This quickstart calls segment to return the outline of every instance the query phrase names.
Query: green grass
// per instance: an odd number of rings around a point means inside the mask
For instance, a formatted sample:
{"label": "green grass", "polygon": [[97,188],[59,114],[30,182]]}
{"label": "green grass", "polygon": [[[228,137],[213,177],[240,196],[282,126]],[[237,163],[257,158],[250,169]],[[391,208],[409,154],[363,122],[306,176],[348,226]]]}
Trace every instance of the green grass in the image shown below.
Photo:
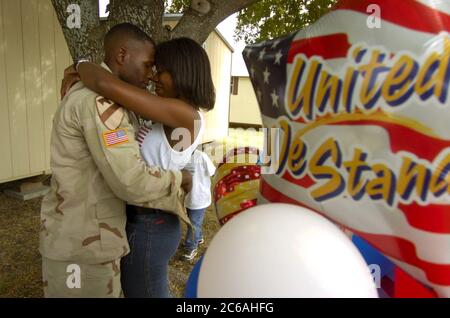
{"label": "green grass", "polygon": [[35,199],[24,202],[0,194],[0,297],[42,297],[41,270],[41,260],[38,248],[39,212],[41,199]]}

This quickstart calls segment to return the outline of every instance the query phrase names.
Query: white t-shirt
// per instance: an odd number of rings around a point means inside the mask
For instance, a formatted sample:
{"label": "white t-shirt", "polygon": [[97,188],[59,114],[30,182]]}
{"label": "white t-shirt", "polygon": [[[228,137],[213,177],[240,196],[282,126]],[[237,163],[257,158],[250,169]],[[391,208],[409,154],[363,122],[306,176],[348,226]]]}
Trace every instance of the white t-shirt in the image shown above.
{"label": "white t-shirt", "polygon": [[190,171],[193,175],[192,180],[193,185],[192,190],[186,197],[185,204],[187,208],[192,209],[203,209],[208,207],[211,203],[211,176],[214,175],[216,169],[213,163],[207,155],[199,150],[195,150],[193,154],[190,162],[186,165],[185,169]]}
{"label": "white t-shirt", "polygon": [[[192,145],[180,152],[180,151],[175,150],[170,146],[165,133],[163,124],[159,123],[154,123],[148,127],[142,125],[137,135],[137,139],[141,148],[141,154],[144,160],[150,165],[158,166],[166,170],[182,170],[188,163],[191,159],[191,155],[200,143],[201,142],[204,129],[204,119],[202,114],[198,111],[200,118],[200,129]],[[187,129],[184,129],[180,132],[187,131]],[[177,140],[180,136],[176,136]],[[184,139],[180,139],[181,142]]]}

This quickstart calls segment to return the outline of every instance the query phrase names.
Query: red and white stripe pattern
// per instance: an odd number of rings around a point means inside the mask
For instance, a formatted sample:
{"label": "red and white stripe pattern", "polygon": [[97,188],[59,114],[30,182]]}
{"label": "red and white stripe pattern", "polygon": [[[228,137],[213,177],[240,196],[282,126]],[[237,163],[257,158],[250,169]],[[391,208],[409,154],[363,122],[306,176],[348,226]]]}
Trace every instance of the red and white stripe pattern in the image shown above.
{"label": "red and white stripe pattern", "polygon": [[140,149],[142,146],[142,144],[146,136],[151,130],[151,128],[147,128],[146,126],[142,125],[136,135],[136,138],[138,142]]}
{"label": "red and white stripe pattern", "polygon": [[[391,208],[381,203],[366,198],[356,201],[343,196],[320,202],[315,201],[310,195],[308,190],[318,183],[307,174],[298,180],[286,172],[281,175],[263,175],[261,181],[261,196],[257,202],[285,202],[308,207],[337,222],[364,238],[407,272],[422,282],[434,288],[440,296],[450,297],[450,200],[448,196],[425,205],[403,203]],[[344,0],[330,13],[308,28],[297,33],[289,49],[286,67],[287,75],[292,72],[294,58],[301,53],[307,57],[320,56],[328,68],[337,73],[344,67],[350,47],[358,43],[365,43],[370,46],[381,46],[392,54],[405,51],[417,56],[423,56],[429,45],[440,35],[450,32],[450,2],[420,0]],[[395,157],[401,150],[410,152],[431,163],[442,150],[450,147],[450,110],[446,107],[415,107],[414,100],[411,105],[400,109],[396,114],[413,119],[432,129],[439,138],[421,134],[408,127],[365,120],[335,123],[315,128],[303,138],[310,146],[323,142],[323,137],[331,134],[345,141],[343,152],[348,154],[357,145],[363,145],[375,159],[395,163]],[[381,8],[382,28],[372,29],[365,27],[369,14],[366,9],[372,4],[376,4]],[[265,127],[277,126],[277,116],[269,116],[262,114]],[[301,118],[291,122],[294,133],[308,125]],[[415,108],[414,113],[409,110]]]}

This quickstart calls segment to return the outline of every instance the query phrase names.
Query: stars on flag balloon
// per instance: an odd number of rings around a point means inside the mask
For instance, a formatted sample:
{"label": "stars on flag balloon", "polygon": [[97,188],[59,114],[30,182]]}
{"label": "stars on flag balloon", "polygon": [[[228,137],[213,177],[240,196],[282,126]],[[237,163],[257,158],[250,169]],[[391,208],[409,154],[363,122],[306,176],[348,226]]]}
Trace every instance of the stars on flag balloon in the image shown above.
{"label": "stars on flag balloon", "polygon": [[244,57],[260,108],[263,114],[270,117],[278,117],[281,115],[285,115],[284,98],[286,82],[286,66],[289,50],[289,45],[294,34],[275,40],[247,46],[243,53]]}

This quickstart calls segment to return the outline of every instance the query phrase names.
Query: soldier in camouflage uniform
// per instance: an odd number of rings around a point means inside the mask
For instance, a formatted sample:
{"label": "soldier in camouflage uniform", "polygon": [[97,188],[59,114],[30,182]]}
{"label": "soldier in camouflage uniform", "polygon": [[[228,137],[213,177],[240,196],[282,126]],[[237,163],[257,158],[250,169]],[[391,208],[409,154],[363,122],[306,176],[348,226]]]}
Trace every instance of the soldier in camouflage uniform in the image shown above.
{"label": "soldier in camouflage uniform", "polygon": [[[42,257],[44,292],[46,297],[121,297],[120,272],[120,259],[130,251],[125,230],[126,219],[125,201],[140,206],[172,211],[189,224],[183,204],[184,192],[181,186],[189,187],[190,175],[176,171],[163,171],[156,167],[149,167],[141,159],[135,136],[137,121],[135,115],[86,88],[79,82],[73,86],[54,115],[51,142],[51,165],[52,171],[51,190],[42,201],[41,216],[40,249]],[[109,43],[105,43],[105,49],[112,49],[115,57],[104,67],[132,84],[144,86],[148,81],[154,61],[154,42],[143,32],[130,24],[124,24],[122,32]]]}

